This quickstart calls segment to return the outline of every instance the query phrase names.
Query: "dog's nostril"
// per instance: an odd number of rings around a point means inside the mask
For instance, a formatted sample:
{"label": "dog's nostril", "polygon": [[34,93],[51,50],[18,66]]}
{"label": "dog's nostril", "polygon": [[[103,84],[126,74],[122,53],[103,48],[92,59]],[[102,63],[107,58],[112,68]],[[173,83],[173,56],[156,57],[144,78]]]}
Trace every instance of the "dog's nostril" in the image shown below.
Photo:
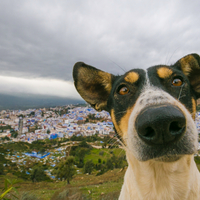
{"label": "dog's nostril", "polygon": [[169,129],[169,130],[172,135],[176,135],[179,134],[180,130],[181,132],[182,130],[185,126],[180,123],[181,122],[175,121],[171,123]]}
{"label": "dog's nostril", "polygon": [[146,138],[150,138],[149,139],[154,137],[156,133],[155,132],[153,128],[151,127],[147,127],[144,132],[144,135]]}

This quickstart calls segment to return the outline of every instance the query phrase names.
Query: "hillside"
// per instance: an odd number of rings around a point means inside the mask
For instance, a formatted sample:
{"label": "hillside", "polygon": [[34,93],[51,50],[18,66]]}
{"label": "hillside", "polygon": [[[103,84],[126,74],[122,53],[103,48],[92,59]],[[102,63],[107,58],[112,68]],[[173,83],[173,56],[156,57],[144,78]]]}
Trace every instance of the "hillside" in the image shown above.
{"label": "hillside", "polygon": [[[21,181],[17,186],[20,186],[18,196],[20,200],[24,199],[24,195],[28,195],[27,200],[31,199],[38,200],[63,200],[67,198],[61,198],[59,197],[67,194],[70,198],[75,200],[82,199],[118,199],[120,190],[123,183],[123,179],[127,164],[125,160],[125,153],[123,149],[119,148],[113,148],[109,137],[101,138],[95,136],[87,137],[76,137],[76,139],[80,141],[74,141],[72,136],[71,141],[65,139],[61,141],[57,140],[36,141],[30,144],[24,142],[14,143],[9,143],[0,145],[1,158],[0,165],[2,167],[0,175],[3,171],[3,173],[0,177],[0,188],[4,187],[4,178],[17,179]],[[74,157],[75,163],[75,168],[76,172],[68,185],[66,180],[61,180],[57,178],[56,172],[60,164],[64,160],[68,158],[68,156]],[[35,167],[40,167],[40,169],[52,174],[48,177],[56,176],[52,179],[47,177],[43,180],[33,181],[32,177]],[[42,150],[50,152],[49,158],[42,159],[26,157],[25,152],[30,152],[34,150],[42,152]],[[92,169],[90,173],[85,172],[85,167],[88,162],[92,162]]]}

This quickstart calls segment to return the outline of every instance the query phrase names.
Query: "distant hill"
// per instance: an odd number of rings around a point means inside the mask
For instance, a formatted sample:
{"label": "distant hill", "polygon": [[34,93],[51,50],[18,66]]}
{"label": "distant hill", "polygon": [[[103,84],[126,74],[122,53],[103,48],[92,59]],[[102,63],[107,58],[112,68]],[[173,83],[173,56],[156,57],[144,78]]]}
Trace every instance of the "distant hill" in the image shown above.
{"label": "distant hill", "polygon": [[19,109],[24,110],[30,108],[37,108],[48,107],[61,106],[71,104],[84,103],[84,101],[82,100],[73,99],[60,97],[50,96],[43,95],[23,94],[13,94],[15,95],[7,94],[0,94],[0,110],[8,109],[15,110]]}

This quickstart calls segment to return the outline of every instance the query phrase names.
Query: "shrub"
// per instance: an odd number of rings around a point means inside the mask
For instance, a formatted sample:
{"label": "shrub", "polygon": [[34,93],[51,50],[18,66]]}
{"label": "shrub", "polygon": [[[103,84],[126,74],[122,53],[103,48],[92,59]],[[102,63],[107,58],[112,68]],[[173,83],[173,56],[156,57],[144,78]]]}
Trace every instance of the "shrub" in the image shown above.
{"label": "shrub", "polygon": [[102,166],[101,170],[95,175],[98,176],[103,174],[107,171],[106,167]]}
{"label": "shrub", "polygon": [[112,159],[108,159],[106,163],[106,166],[108,170],[113,170],[114,168],[114,164]]}
{"label": "shrub", "polygon": [[61,161],[56,168],[58,169],[54,171],[56,172],[55,173],[58,179],[59,177],[61,181],[63,179],[68,181],[67,182],[69,185],[70,183],[70,182],[73,178],[74,174],[75,176],[76,171],[74,166],[75,162],[74,157],[70,156],[71,157],[66,157],[66,160]]}
{"label": "shrub", "polygon": [[84,167],[83,171],[84,169],[84,173],[88,173],[91,174],[93,170],[94,166],[94,162],[93,164],[92,160],[88,160],[85,164]]}
{"label": "shrub", "polygon": [[32,182],[38,182],[47,180],[51,179],[45,174],[43,167],[39,166],[35,166],[31,172],[30,179],[31,177]]}

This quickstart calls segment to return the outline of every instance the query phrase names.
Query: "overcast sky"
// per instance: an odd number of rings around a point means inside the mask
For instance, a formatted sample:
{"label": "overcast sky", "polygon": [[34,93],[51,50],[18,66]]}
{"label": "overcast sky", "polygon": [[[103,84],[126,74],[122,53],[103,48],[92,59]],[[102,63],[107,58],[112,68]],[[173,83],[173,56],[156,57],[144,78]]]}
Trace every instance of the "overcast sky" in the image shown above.
{"label": "overcast sky", "polygon": [[129,70],[133,68],[146,68],[153,65],[162,64],[172,64],[182,57],[190,53],[200,53],[200,0],[142,0],[103,0],[99,1],[95,0],[29,0],[0,0],[0,92],[20,92],[38,94],[44,94],[79,98],[72,84],[72,69],[75,62],[81,61],[114,74],[123,74],[123,70]]}

